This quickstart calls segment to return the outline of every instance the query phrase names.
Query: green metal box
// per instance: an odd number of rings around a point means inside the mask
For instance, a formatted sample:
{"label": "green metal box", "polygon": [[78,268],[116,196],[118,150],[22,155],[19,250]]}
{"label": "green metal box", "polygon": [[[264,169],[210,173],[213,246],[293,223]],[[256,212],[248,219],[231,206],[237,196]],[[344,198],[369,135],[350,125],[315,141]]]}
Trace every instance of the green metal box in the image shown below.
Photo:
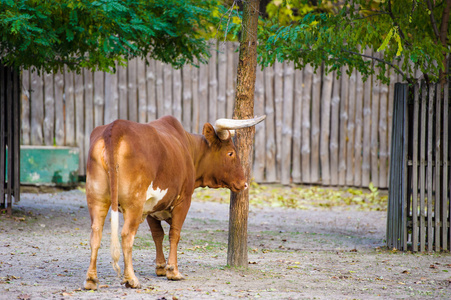
{"label": "green metal box", "polygon": [[[78,183],[79,158],[79,149],[74,147],[34,146],[20,146],[20,184],[47,185],[54,185],[63,186],[74,185]],[[8,151],[6,151],[7,156]]]}

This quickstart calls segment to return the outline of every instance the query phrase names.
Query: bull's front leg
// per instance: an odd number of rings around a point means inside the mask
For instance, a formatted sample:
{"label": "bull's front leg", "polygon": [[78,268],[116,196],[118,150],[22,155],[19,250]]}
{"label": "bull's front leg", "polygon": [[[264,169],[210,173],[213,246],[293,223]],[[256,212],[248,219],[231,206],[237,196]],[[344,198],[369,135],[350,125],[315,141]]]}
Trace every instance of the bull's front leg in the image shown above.
{"label": "bull's front leg", "polygon": [[183,275],[179,272],[178,268],[177,259],[177,253],[178,245],[180,238],[180,232],[189,209],[191,199],[190,198],[183,201],[173,209],[172,218],[169,235],[170,245],[170,249],[167,266],[166,267],[166,273],[167,279],[172,280],[182,280],[184,279]]}
{"label": "bull's front leg", "polygon": [[155,271],[157,276],[166,276],[166,261],[163,250],[164,231],[161,225],[161,221],[158,220],[150,216],[147,216],[147,221],[152,233],[152,237],[154,241],[156,249],[156,266]]}

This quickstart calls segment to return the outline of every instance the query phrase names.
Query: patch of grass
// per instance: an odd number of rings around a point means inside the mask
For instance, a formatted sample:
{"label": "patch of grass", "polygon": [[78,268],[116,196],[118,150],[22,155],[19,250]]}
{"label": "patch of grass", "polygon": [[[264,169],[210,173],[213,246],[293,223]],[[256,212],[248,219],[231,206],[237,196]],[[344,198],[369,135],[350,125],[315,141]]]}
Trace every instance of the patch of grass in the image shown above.
{"label": "patch of grass", "polygon": [[[386,191],[380,192],[371,182],[368,189],[354,188],[333,188],[314,186],[293,186],[271,185],[260,185],[254,182],[252,182],[249,192],[249,201],[251,206],[260,207],[282,207],[294,209],[328,209],[337,208],[345,210],[350,209],[369,211],[385,211],[387,208],[387,203],[388,197]],[[230,192],[226,189],[213,190],[213,189],[202,188],[195,191],[193,197],[194,201],[229,203],[230,197]]]}

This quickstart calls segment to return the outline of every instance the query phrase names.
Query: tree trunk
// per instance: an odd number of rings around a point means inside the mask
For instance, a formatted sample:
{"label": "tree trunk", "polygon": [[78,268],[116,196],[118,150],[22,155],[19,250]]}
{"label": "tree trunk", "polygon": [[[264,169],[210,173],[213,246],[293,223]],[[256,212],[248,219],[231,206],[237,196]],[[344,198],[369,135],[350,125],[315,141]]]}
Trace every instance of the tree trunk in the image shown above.
{"label": "tree trunk", "polygon": [[[260,0],[250,0],[243,3],[243,27],[241,32],[239,60],[237,72],[237,82],[235,104],[233,119],[248,119],[253,117],[254,103],[254,93],[256,76],[257,56],[256,50],[257,46],[257,30],[259,11],[258,9]],[[248,266],[247,226],[249,206],[249,190],[247,189],[239,193],[231,193],[230,204],[228,250],[227,263],[231,266]],[[235,142],[237,149],[245,174],[247,182],[251,180],[252,151],[252,143],[255,131],[255,127],[246,128],[237,131]]]}

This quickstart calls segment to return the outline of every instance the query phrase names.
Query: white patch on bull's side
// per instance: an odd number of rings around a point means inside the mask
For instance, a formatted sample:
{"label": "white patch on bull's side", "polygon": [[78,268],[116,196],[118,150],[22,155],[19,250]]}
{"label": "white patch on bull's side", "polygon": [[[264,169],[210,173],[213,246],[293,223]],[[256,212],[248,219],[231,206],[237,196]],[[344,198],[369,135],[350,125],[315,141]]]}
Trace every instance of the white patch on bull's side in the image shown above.
{"label": "white patch on bull's side", "polygon": [[146,202],[144,203],[143,212],[143,220],[144,220],[146,216],[152,212],[154,207],[157,205],[160,200],[162,200],[167,193],[168,189],[163,190],[157,187],[155,189],[153,186],[153,182],[151,182],[151,183],[147,190],[146,195]]}
{"label": "white patch on bull's side", "polygon": [[152,181],[150,185],[148,188],[146,195],[146,200],[155,199],[156,202],[160,201],[166,194],[168,190],[169,189],[161,190],[161,189],[157,187],[154,190],[153,186],[153,182]]}

